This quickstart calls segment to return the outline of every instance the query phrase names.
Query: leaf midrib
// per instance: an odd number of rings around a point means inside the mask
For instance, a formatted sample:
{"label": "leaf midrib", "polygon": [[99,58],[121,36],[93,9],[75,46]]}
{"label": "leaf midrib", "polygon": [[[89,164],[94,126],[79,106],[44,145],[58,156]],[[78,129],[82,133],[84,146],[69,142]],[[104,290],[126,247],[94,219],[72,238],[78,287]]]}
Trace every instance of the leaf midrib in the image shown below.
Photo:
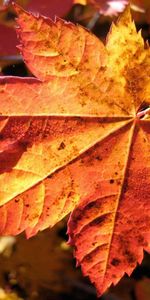
{"label": "leaf midrib", "polygon": [[[32,188],[40,183],[48,177],[53,175],[57,172],[63,169],[68,165],[79,159],[79,157],[85,153],[87,151],[91,149],[97,145],[97,144],[101,142],[105,139],[107,138],[112,134],[113,134],[123,128],[128,124],[132,122],[133,121],[131,118],[125,122],[125,124],[120,126],[116,129],[110,131],[108,135],[107,134],[103,136],[104,137],[98,139],[98,140],[94,142],[86,148],[79,152],[79,154],[74,157],[70,160],[64,164],[55,168],[55,169],[41,178],[34,184],[33,184],[26,189],[21,191],[22,192],[16,193],[16,195],[12,197],[14,198],[7,199],[7,203],[8,202],[12,200],[16,197]],[[4,205],[6,203],[2,203],[0,207]]]}
{"label": "leaf midrib", "polygon": [[124,168],[122,184],[120,190],[118,197],[116,201],[116,206],[114,212],[114,218],[113,222],[112,233],[110,237],[110,240],[108,244],[108,254],[107,256],[105,268],[103,278],[103,282],[104,282],[108,264],[110,255],[110,251],[113,238],[115,226],[116,224],[116,218],[120,202],[120,201],[122,194],[126,177],[128,164],[129,164],[130,154],[133,139],[135,130],[136,122],[134,122],[131,129],[130,134],[129,145],[128,150],[127,157]]}

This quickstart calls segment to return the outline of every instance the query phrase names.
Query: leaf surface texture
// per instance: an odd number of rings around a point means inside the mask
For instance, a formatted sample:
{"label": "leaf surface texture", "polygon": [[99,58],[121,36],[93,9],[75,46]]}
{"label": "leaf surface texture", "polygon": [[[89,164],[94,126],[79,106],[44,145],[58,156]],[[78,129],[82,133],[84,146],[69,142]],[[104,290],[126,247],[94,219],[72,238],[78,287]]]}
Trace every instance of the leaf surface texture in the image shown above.
{"label": "leaf surface texture", "polygon": [[69,213],[72,212],[68,225],[68,233],[70,237],[70,243],[75,246],[75,255],[85,275],[90,277],[100,295],[112,284],[116,284],[125,272],[130,275],[137,263],[142,261],[143,249],[150,251],[150,240],[149,236],[150,216],[149,194],[150,190],[150,119],[148,113],[139,118],[138,113],[148,108],[150,103],[150,55],[149,46],[145,47],[140,33],[137,33],[128,8],[115,25],[112,26],[105,46],[91,33],[78,25],[74,25],[58,19],[54,22],[47,18],[33,15],[16,6],[16,10],[18,14],[18,35],[20,39],[20,50],[25,62],[36,78],[0,77],[0,227],[1,235],[15,235],[25,230],[27,235],[31,236],[44,229],[52,226]]}

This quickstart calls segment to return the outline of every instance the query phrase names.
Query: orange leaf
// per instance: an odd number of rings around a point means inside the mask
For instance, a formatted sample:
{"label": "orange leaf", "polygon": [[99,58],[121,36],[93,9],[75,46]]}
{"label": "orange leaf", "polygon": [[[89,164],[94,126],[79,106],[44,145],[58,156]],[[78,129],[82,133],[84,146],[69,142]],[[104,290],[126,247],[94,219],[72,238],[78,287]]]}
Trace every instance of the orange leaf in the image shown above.
{"label": "orange leaf", "polygon": [[87,4],[87,0],[74,0],[74,2],[73,0],[74,4],[78,4],[85,5]]}
{"label": "orange leaf", "polygon": [[[1,39],[0,48],[0,55],[2,56],[19,54],[16,48],[17,42],[15,30],[15,12],[13,8],[10,4],[11,4],[12,0],[0,0],[0,35]],[[72,6],[72,0],[64,0],[66,1],[58,0],[43,0],[30,0],[15,0],[16,3],[30,10],[35,13],[39,13],[45,15],[47,15],[54,19],[56,15],[60,17],[63,17],[68,13]]]}
{"label": "orange leaf", "polygon": [[70,241],[75,247],[75,255],[85,275],[88,275],[97,288],[99,294],[103,293],[112,283],[116,284],[125,272],[130,275],[137,263],[142,261],[143,249],[150,251],[150,241],[149,237],[150,215],[149,195],[150,191],[150,165],[149,158],[150,120],[149,116],[150,92],[150,55],[149,46],[145,47],[140,33],[137,33],[128,8],[116,24],[112,26],[107,41],[106,47],[93,35],[85,29],[59,19],[54,22],[47,18],[32,15],[16,6],[16,10],[18,14],[18,32],[21,42],[20,50],[27,65],[36,78],[0,77],[0,130],[0,193],[1,197],[0,222],[1,235],[17,234],[24,230],[30,236],[41,230],[53,225],[73,210],[69,223],[68,230]]}

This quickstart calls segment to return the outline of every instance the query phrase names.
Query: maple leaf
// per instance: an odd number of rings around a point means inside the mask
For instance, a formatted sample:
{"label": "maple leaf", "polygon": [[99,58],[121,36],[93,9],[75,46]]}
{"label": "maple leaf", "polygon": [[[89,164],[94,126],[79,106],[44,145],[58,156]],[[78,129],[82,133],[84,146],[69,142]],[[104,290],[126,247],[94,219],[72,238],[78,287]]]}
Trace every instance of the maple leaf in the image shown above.
{"label": "maple leaf", "polygon": [[[15,12],[11,4],[12,0],[0,0],[0,37],[1,35],[0,52],[1,56],[11,55],[15,55],[19,53],[18,52],[16,48],[17,43],[16,34],[14,29],[15,21]],[[53,19],[56,15],[60,17],[64,16],[68,13],[72,6],[72,0],[64,0],[66,1],[58,0],[53,1],[45,0],[35,0],[16,0],[16,3],[24,7],[25,8],[30,10],[35,13],[38,13],[50,16]]]}
{"label": "maple leaf", "polygon": [[150,53],[149,46],[144,47],[144,42],[141,33],[137,33],[128,7],[116,25],[112,26],[107,39],[106,48],[92,33],[78,25],[71,24],[59,19],[54,22],[45,17],[31,15],[20,8],[16,7],[18,14],[18,34],[21,42],[20,50],[25,62],[36,78],[0,77],[0,129],[0,188],[0,223],[1,235],[15,235],[25,230],[28,237],[49,226],[53,225],[73,210],[68,225],[69,241],[75,248],[75,255],[85,275],[90,277],[100,295],[112,284],[116,284],[125,272],[130,275],[136,264],[141,262],[143,255],[143,249],[150,251],[149,240],[150,213],[149,197],[150,189],[150,164],[149,160],[150,150],[150,119],[148,114],[150,101]]}

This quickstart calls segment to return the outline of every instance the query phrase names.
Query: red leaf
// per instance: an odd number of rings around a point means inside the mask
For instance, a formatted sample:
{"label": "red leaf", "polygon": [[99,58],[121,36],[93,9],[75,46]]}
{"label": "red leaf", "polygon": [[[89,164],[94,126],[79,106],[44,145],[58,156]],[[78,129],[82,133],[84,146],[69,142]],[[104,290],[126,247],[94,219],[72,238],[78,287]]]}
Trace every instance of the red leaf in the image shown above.
{"label": "red leaf", "polygon": [[70,236],[70,241],[75,247],[75,254],[84,274],[88,275],[97,288],[99,294],[103,293],[112,283],[116,284],[125,272],[130,275],[136,264],[141,262],[143,255],[143,249],[150,251],[149,243],[150,211],[149,199],[150,189],[149,181],[150,177],[149,151],[150,125],[149,113],[150,109],[150,55],[149,46],[145,47],[140,33],[136,32],[135,26],[131,19],[130,10],[126,10],[116,25],[113,25],[107,39],[106,47],[91,33],[78,25],[77,26],[59,19],[54,22],[47,18],[32,15],[16,7],[19,16],[18,21],[19,28],[18,32],[21,42],[20,50],[27,65],[37,78],[29,78],[25,79],[9,77],[0,77],[0,124],[1,128],[0,141],[0,166],[1,206],[0,210],[1,234],[17,234],[24,230],[30,236],[41,230],[53,225],[73,210],[69,223],[68,232]]}
{"label": "red leaf", "polygon": [[[17,42],[16,34],[14,29],[14,25],[15,25],[12,19],[9,20],[8,15],[10,12],[10,16],[14,14],[11,4],[9,7],[9,4],[13,1],[6,1],[0,0],[0,34],[1,38],[0,51],[0,55],[14,55],[18,52],[16,48]],[[16,2],[23,5],[30,10],[35,13],[40,13],[44,15],[46,15],[54,19],[56,15],[57,16],[62,17],[66,15],[68,13],[72,6],[72,0],[64,0],[66,1],[58,0],[53,1],[47,0],[29,0],[31,1],[23,0],[17,0]]]}

